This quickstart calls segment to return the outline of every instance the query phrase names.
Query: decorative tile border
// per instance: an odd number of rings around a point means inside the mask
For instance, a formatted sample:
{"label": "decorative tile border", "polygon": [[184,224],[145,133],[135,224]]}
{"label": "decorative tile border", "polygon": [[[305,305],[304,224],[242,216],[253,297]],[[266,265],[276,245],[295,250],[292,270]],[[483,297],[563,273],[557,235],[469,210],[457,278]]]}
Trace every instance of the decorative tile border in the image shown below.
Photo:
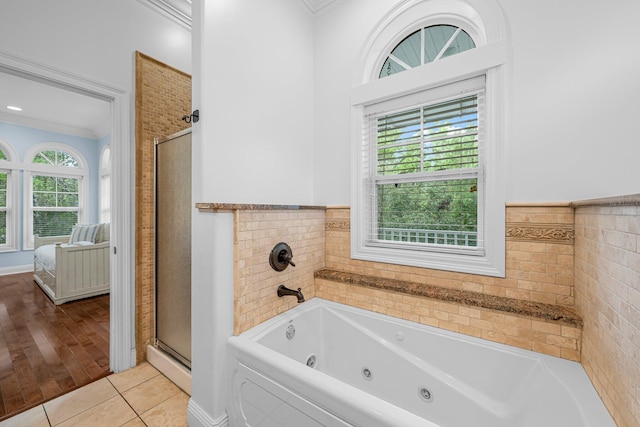
{"label": "decorative tile border", "polygon": [[325,229],[327,230],[338,231],[349,231],[350,229],[350,221],[348,220],[345,220],[341,221],[327,221],[325,225]]}
{"label": "decorative tile border", "polygon": [[[575,236],[574,226],[569,225],[565,226],[558,224],[549,224],[509,223],[506,229],[506,239],[514,241],[532,241],[550,243],[573,244]],[[327,221],[325,225],[325,229],[331,231],[350,231],[350,220],[343,220],[341,221]]]}
{"label": "decorative tile border", "polygon": [[508,223],[506,229],[506,240],[550,243],[573,244],[575,237],[575,231],[573,225],[549,224],[512,223],[511,223]]}

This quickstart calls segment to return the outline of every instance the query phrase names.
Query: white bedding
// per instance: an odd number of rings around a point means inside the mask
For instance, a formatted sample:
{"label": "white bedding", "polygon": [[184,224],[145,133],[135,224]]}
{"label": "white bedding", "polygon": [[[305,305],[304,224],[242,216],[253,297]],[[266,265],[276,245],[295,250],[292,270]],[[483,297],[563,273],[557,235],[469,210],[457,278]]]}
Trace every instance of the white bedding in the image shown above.
{"label": "white bedding", "polygon": [[[55,250],[56,244],[46,245],[38,247],[34,252],[34,256],[37,262],[42,265],[48,270],[53,273],[55,272],[56,261],[55,256]],[[95,244],[91,242],[80,241],[72,245],[64,243],[60,245],[63,247],[78,246],[87,246]]]}
{"label": "white bedding", "polygon": [[34,255],[36,262],[40,264],[50,271],[55,272],[55,245],[45,245],[41,246],[35,250]]}

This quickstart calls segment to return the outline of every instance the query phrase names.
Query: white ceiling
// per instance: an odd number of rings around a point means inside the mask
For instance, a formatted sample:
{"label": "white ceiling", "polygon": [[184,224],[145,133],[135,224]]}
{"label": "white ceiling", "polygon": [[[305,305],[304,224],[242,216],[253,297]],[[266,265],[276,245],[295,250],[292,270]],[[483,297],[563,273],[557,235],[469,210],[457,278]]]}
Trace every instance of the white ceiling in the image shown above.
{"label": "white ceiling", "polygon": [[[110,107],[107,102],[9,74],[0,71],[0,122],[7,122],[25,126],[90,138],[100,138],[110,133]],[[182,25],[191,26],[191,0],[138,0],[142,3],[159,11]],[[314,14],[337,0],[301,0],[304,5]],[[21,107],[23,111],[17,112],[7,109],[8,104]]]}
{"label": "white ceiling", "polygon": [[[70,134],[90,138],[100,138],[108,134],[110,130],[110,106],[108,102],[13,75],[0,72],[0,121],[57,132]],[[21,107],[22,111],[18,112],[7,109],[8,105]]]}

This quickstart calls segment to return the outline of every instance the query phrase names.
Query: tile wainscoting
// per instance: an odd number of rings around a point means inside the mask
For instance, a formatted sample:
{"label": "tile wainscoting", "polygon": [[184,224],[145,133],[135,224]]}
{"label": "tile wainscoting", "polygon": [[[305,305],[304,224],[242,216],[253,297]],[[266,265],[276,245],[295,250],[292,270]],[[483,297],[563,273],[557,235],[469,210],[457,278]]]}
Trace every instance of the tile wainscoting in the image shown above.
{"label": "tile wainscoting", "polygon": [[[433,326],[572,360],[580,361],[582,320],[572,307],[574,301],[573,274],[574,229],[572,209],[568,203],[551,205],[515,205],[506,207],[506,278],[499,278],[356,260],[350,259],[350,208],[326,208],[326,268],[360,277],[374,277],[380,286],[364,286],[344,280],[327,280],[326,275],[319,274],[316,279],[316,296],[352,305]],[[560,309],[572,312],[570,321],[553,315]],[[419,287],[436,289],[429,295],[410,291]],[[537,312],[531,310],[531,306],[538,306]],[[493,302],[480,305],[480,300]],[[459,295],[452,300],[453,293]]]}
{"label": "tile wainscoting", "polygon": [[[506,208],[506,277],[499,278],[356,260],[350,258],[350,207],[320,207],[200,204],[201,211],[233,210],[235,221],[235,334],[240,333],[296,305],[296,298],[277,298],[276,287],[282,283],[291,288],[301,287],[307,300],[315,296],[474,336],[572,360],[581,361],[616,422],[621,427],[640,426],[640,251],[640,197],[634,196],[597,203],[510,204]],[[268,256],[273,246],[281,240],[291,245],[296,265],[280,273],[269,268]]]}
{"label": "tile wainscoting", "polygon": [[575,272],[576,305],[584,320],[582,357],[581,362],[613,417],[619,427],[640,427],[640,197],[627,197],[575,204],[576,243]]}
{"label": "tile wainscoting", "polygon": [[[301,288],[307,299],[317,296],[479,337],[573,360],[580,360],[582,322],[574,310],[570,316],[571,320],[547,316],[557,308],[571,307],[574,301],[573,280],[573,211],[569,204],[542,206],[519,205],[507,207],[507,272],[506,279],[355,260],[350,259],[350,211],[348,207],[323,208],[311,206],[234,205],[201,203],[196,206],[202,211],[234,211],[235,274],[234,333],[239,334],[295,305],[295,298],[278,298],[275,293],[279,283],[291,288]],[[475,306],[441,298],[436,295],[426,296],[413,294],[404,289],[368,289],[361,286],[314,276],[321,269],[376,278],[380,281],[393,280],[417,286],[429,286],[441,289],[460,292],[500,301],[507,309],[497,310],[489,306]],[[267,260],[271,249],[280,241],[287,242],[292,248],[296,265],[280,273],[271,269]],[[525,304],[546,307],[541,316],[524,309]]]}

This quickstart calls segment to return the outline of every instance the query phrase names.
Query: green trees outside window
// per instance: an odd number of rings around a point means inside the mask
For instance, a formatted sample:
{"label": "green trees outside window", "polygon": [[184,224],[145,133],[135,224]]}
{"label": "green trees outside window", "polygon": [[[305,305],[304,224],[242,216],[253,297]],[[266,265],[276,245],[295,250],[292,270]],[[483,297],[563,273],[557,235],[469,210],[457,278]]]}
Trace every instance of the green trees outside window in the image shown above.
{"label": "green trees outside window", "polygon": [[[33,234],[43,237],[49,236],[66,235],[70,234],[74,225],[78,222],[78,216],[80,204],[80,196],[79,192],[80,182],[80,177],[59,176],[55,174],[33,173],[32,180],[33,230]],[[71,168],[79,168],[79,161],[67,151],[51,149],[38,152],[33,159],[33,164],[38,164]]]}
{"label": "green trees outside window", "polygon": [[78,222],[79,192],[78,193],[79,182],[79,178],[72,178],[48,176],[44,175],[33,175],[33,233],[42,237],[70,234],[73,226]]}
{"label": "green trees outside window", "polygon": [[376,173],[377,239],[390,241],[467,246],[477,246],[478,216],[478,95],[473,95],[389,114],[377,119],[377,168]]}

